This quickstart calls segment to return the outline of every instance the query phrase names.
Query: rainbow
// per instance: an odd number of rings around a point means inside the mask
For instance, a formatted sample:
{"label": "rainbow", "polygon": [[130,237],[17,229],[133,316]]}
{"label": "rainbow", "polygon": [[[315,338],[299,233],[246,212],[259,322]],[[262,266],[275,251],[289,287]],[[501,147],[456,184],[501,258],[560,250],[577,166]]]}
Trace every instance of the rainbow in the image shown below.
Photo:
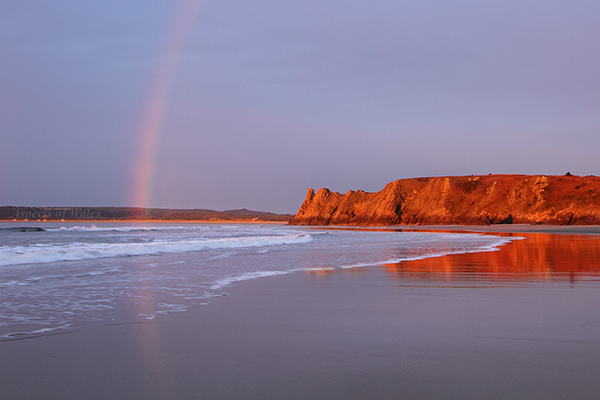
{"label": "rainbow", "polygon": [[[174,16],[167,39],[158,59],[157,68],[144,105],[140,126],[136,140],[137,145],[133,171],[133,179],[129,202],[132,206],[148,208],[152,202],[152,184],[156,167],[156,157],[170,92],[177,70],[177,60],[184,46],[187,33],[191,25],[196,9],[202,0],[182,0]],[[171,399],[168,375],[169,371],[165,369],[163,350],[155,323],[140,324],[139,341],[141,353],[146,359],[148,365],[150,377],[149,381],[153,386],[153,391],[162,399]],[[140,301],[134,301],[134,312],[139,316],[147,316],[152,314],[157,307],[157,300],[153,291],[142,285],[135,290],[133,298]],[[140,282],[147,271],[142,259],[140,264],[135,273],[140,275]]]}
{"label": "rainbow", "polygon": [[201,0],[182,0],[174,17],[165,43],[158,59],[157,67],[143,109],[140,127],[137,133],[136,146],[136,154],[134,163],[131,190],[129,200],[130,206],[141,207],[150,207],[152,202],[152,185],[156,167],[156,157],[164,119],[171,89],[177,70],[177,60],[184,46],[186,37]]}

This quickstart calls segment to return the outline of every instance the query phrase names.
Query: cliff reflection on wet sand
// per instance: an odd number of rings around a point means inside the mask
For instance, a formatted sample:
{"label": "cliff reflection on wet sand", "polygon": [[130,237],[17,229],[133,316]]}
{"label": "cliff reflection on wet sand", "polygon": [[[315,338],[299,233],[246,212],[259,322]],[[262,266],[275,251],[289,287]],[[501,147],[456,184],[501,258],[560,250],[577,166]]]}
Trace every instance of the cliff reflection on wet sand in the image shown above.
{"label": "cliff reflection on wet sand", "polygon": [[541,233],[520,233],[508,235],[525,238],[503,246],[497,251],[466,254],[458,254],[384,265],[392,279],[401,281],[400,285],[408,284],[420,285],[433,283],[451,286],[464,286],[465,283],[472,284],[478,287],[490,285],[515,285],[530,282],[548,282],[565,281],[575,284],[579,281],[600,281],[600,235],[561,235]]}

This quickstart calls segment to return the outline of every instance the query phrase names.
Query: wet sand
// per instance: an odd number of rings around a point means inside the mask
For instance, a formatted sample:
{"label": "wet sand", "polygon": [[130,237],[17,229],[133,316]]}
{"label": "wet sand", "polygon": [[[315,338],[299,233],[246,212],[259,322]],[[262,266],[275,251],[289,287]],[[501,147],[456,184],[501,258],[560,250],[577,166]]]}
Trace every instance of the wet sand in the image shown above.
{"label": "wet sand", "polygon": [[517,224],[496,224],[494,225],[399,225],[398,228],[405,230],[420,230],[466,232],[508,233],[551,233],[574,234],[600,234],[600,225],[539,225]]}
{"label": "wet sand", "polygon": [[109,321],[83,323],[66,333],[0,343],[0,392],[5,399],[356,399],[476,399],[487,398],[526,399],[597,399],[600,392],[600,251],[600,236],[533,233],[495,252],[454,255],[382,266],[273,277],[244,282],[228,290],[232,295],[212,300],[210,305],[148,321],[141,319],[125,306]]}

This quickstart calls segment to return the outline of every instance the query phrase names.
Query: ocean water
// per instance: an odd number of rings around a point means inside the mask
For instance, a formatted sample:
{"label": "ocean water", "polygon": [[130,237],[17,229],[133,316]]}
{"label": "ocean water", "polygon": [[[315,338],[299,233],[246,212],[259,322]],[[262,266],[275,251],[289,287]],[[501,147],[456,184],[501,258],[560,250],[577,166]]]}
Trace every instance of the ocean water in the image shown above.
{"label": "ocean water", "polygon": [[407,260],[416,260],[453,254],[494,251],[519,237],[505,237],[472,233],[457,233],[320,229],[279,225],[233,224],[162,224],[106,223],[86,224],[64,223],[1,223],[0,228],[0,340],[14,340],[54,333],[76,326],[79,321],[106,320],[115,309],[128,306],[135,310],[136,318],[149,320],[207,304],[213,299],[227,294],[228,287],[245,280],[302,272],[334,271],[385,265],[394,265]]}

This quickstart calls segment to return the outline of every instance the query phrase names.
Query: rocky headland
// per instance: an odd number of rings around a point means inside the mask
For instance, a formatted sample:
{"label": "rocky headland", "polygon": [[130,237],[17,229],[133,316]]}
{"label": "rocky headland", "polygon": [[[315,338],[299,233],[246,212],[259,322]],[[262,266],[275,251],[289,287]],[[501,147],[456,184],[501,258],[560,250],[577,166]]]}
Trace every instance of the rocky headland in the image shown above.
{"label": "rocky headland", "polygon": [[342,194],[323,188],[316,191],[309,189],[306,198],[291,223],[297,225],[341,225],[456,224],[467,225],[516,224],[583,225],[600,224],[600,176],[576,176],[568,173],[564,176],[496,175],[418,178],[396,180],[388,184],[380,192],[370,193],[359,190]]}

